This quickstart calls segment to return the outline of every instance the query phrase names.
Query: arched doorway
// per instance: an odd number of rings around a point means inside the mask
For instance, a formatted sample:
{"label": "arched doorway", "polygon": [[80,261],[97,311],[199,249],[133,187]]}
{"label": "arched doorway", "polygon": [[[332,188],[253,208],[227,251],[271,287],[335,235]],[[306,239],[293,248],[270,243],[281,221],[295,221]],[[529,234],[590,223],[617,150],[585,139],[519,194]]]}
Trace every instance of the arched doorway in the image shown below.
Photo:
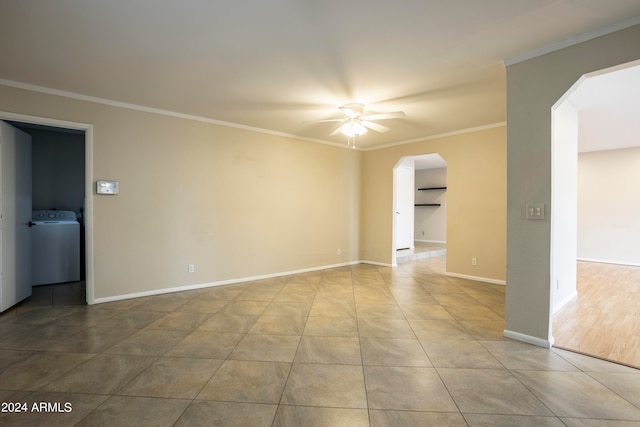
{"label": "arched doorway", "polygon": [[447,165],[445,160],[437,153],[404,157],[394,166],[394,187],[393,262],[393,266],[400,262],[429,256],[445,254],[446,245],[446,219],[447,213],[446,194]]}
{"label": "arched doorway", "polygon": [[[634,265],[640,270],[640,251],[633,251],[629,244],[640,239],[640,225],[634,220],[640,212],[640,203],[627,203],[637,193],[628,188],[629,183],[639,181],[633,170],[629,167],[629,181],[615,183],[613,176],[623,167],[610,166],[607,172],[600,172],[600,177],[608,182],[602,186],[590,185],[586,188],[584,160],[587,156],[593,160],[591,164],[604,164],[602,159],[615,157],[626,160],[631,156],[636,156],[640,165],[640,150],[636,135],[640,132],[640,60],[629,63],[585,75],[554,105],[552,115],[552,205],[551,230],[551,302],[550,322],[556,346],[623,363],[640,366],[640,356],[635,364],[619,349],[627,346],[625,342],[624,322],[615,320],[614,313],[623,310],[611,310],[609,297],[614,298],[614,285],[608,288],[598,297],[593,296],[596,289],[581,281],[575,265],[585,268],[585,263],[597,263],[603,265]],[[604,279],[599,279],[599,286],[605,284],[610,273],[604,273]],[[600,326],[606,323],[613,325],[604,332]],[[609,271],[602,267],[594,266],[599,271]],[[627,188],[626,195],[617,189]]]}

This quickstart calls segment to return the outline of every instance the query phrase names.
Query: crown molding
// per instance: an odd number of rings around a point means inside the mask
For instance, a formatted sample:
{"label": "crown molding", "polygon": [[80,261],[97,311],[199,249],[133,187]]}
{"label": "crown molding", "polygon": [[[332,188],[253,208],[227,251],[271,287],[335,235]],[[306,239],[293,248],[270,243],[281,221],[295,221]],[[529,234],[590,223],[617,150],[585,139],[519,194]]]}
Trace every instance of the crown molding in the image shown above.
{"label": "crown molding", "polygon": [[[316,143],[352,150],[354,148],[343,144],[286,133],[213,119],[205,117],[156,108],[107,99],[75,93],[7,79],[0,78],[0,85],[51,95],[82,101],[143,112],[190,120],[266,134]],[[369,148],[355,147],[355,151],[371,151],[401,145],[472,132],[497,127],[505,126],[506,122],[497,123],[429,136],[382,145]]]}
{"label": "crown molding", "polygon": [[572,46],[621,30],[640,24],[640,16],[635,16],[613,24],[595,29],[590,31],[570,38],[546,45],[536,49],[506,58],[504,61],[506,67],[522,62],[565,48]]}

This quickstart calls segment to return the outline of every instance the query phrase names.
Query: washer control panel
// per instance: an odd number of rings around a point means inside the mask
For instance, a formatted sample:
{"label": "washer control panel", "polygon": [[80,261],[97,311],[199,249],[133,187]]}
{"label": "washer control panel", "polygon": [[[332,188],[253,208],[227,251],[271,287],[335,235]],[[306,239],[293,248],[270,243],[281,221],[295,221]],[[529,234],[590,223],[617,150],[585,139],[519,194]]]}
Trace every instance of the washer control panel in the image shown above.
{"label": "washer control panel", "polygon": [[48,222],[71,221],[76,221],[76,213],[72,211],[54,210],[36,210],[32,212],[32,221]]}

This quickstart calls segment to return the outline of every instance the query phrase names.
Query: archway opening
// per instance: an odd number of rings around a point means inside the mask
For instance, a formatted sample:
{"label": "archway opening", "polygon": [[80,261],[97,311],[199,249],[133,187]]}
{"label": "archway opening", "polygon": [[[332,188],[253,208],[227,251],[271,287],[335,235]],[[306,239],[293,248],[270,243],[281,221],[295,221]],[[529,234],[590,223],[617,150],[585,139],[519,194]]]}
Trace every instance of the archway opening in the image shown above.
{"label": "archway opening", "polygon": [[[636,243],[640,240],[640,226],[635,219],[640,215],[640,199],[637,195],[640,184],[637,174],[637,166],[640,162],[640,145],[636,136],[640,129],[640,60],[585,75],[554,105],[552,113],[552,178],[550,332],[555,346],[634,366],[640,366],[640,356],[630,357],[620,350],[626,346],[627,334],[623,321],[614,319],[626,310],[619,305],[628,302],[634,293],[621,295],[629,285],[640,277],[640,252]],[[610,325],[605,332],[603,328],[606,323]],[[598,275],[598,280],[589,280]]]}

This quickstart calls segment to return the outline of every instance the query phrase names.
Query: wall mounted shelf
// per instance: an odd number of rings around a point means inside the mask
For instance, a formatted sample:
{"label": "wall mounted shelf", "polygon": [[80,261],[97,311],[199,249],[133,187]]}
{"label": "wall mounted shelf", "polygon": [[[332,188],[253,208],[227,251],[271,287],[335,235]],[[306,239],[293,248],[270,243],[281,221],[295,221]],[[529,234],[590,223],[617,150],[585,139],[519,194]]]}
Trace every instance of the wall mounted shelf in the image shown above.
{"label": "wall mounted shelf", "polygon": [[[443,187],[426,187],[418,188],[419,191],[443,190],[445,190],[448,188],[446,186],[441,186]],[[420,204],[415,204],[416,207],[438,207],[442,205],[439,203],[418,203]]]}

